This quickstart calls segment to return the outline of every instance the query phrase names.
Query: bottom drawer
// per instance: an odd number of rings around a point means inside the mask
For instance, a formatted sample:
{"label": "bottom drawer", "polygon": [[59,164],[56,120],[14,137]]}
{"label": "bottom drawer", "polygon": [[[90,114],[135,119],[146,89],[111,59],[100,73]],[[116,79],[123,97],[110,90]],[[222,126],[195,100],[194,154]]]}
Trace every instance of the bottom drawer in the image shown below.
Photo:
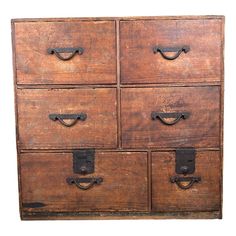
{"label": "bottom drawer", "polygon": [[[221,203],[220,178],[221,180],[221,167],[220,152],[216,151],[202,151],[196,152],[195,167],[195,173],[184,176],[176,174],[175,169],[175,151],[171,152],[152,152],[152,210],[160,212],[197,211],[219,211]],[[176,183],[171,183],[170,178],[174,176],[185,177],[199,177],[201,178],[200,182],[194,183],[189,189],[182,189],[181,186],[186,186],[191,182],[181,182],[179,187]]]}
{"label": "bottom drawer", "polygon": [[[22,212],[68,212],[91,211],[147,211],[148,202],[147,185],[147,154],[144,152],[102,152],[96,151],[95,156],[95,170],[93,174],[83,175],[73,173],[73,159],[71,153],[25,153],[20,155],[20,161]],[[96,184],[87,190],[83,190],[79,188],[74,184],[68,184],[67,177],[84,178],[99,177],[103,180],[100,184]]]}

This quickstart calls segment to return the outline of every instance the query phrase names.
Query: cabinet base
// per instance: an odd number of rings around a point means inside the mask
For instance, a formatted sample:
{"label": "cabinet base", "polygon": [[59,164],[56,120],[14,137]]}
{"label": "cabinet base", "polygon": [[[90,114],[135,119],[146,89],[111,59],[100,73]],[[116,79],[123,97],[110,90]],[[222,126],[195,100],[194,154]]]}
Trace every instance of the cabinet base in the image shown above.
{"label": "cabinet base", "polygon": [[29,212],[22,212],[21,219],[24,220],[106,220],[139,219],[222,219],[222,215],[220,211],[212,211],[210,212],[173,212],[157,213],[135,212]]}

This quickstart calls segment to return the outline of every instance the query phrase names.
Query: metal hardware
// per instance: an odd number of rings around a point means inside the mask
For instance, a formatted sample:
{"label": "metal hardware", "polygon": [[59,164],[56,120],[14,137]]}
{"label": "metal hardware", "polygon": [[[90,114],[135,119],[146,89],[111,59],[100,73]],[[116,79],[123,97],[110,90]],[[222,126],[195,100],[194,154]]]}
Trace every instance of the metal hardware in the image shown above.
{"label": "metal hardware", "polygon": [[[179,57],[182,52],[186,53],[190,51],[190,46],[188,46],[184,45],[186,46],[176,47],[165,47],[157,46],[153,47],[153,53],[155,54],[159,52],[160,52],[160,53],[164,59],[169,60],[173,60]],[[164,53],[166,52],[175,52],[177,53],[173,56],[168,56]]]}
{"label": "metal hardware", "polygon": [[[195,171],[195,158],[196,152],[194,148],[182,148],[176,150],[175,167],[175,172],[178,174],[184,174],[182,175],[193,174]],[[194,183],[198,183],[201,181],[201,177],[195,176],[174,176],[170,177],[170,183],[176,183],[178,187],[184,190],[188,189],[192,187]],[[182,183],[184,182],[188,182],[188,184],[186,185]]]}
{"label": "metal hardware", "polygon": [[84,174],[82,175],[94,173],[95,152],[95,149],[80,149],[78,150],[74,150],[73,153],[73,172],[77,174]]}
{"label": "metal hardware", "polygon": [[[75,125],[78,121],[78,120],[85,121],[87,118],[87,114],[83,113],[78,113],[80,114],[49,114],[49,119],[54,120],[52,121],[57,121],[57,120],[63,125],[67,127],[71,127]],[[73,120],[71,123],[67,123],[63,120],[68,120],[66,119]]]}
{"label": "metal hardware", "polygon": [[[185,119],[189,118],[190,114],[189,112],[179,112],[167,113],[157,112],[153,111],[151,114],[151,116],[152,120],[156,120],[159,119],[163,124],[168,125],[173,125],[177,123],[181,118],[184,119]],[[164,119],[168,118],[166,119],[171,118],[176,118],[172,121],[167,121]]]}
{"label": "metal hardware", "polygon": [[[94,186],[94,185],[98,185],[102,183],[103,182],[103,178],[99,177],[84,178],[80,178],[68,177],[66,180],[66,182],[70,185],[75,184],[79,189],[83,190],[87,190]],[[88,185],[80,185],[84,183],[88,183]]]}
{"label": "metal hardware", "polygon": [[178,174],[182,174],[187,175],[185,174],[190,174],[194,173],[195,169],[195,153],[196,155],[195,149],[191,148],[182,148],[176,150],[176,156],[175,161],[176,163],[175,168],[175,172]]}
{"label": "metal hardware", "polygon": [[25,208],[39,208],[47,206],[43,203],[39,202],[30,202],[28,203],[22,203],[22,207]]}
{"label": "metal hardware", "polygon": [[[186,190],[192,187],[194,183],[199,183],[201,181],[201,177],[196,176],[190,177],[186,177],[174,176],[170,178],[170,182],[172,183],[176,183],[178,187],[184,190]],[[184,185],[183,182],[190,182],[186,185]]]}
{"label": "metal hardware", "polygon": [[[78,55],[82,55],[84,51],[85,50],[81,47],[76,47],[78,48],[48,48],[47,50],[48,54],[54,54],[61,60],[66,61],[72,59],[76,54],[77,53]],[[69,56],[65,57],[64,57],[59,53],[72,53]]]}

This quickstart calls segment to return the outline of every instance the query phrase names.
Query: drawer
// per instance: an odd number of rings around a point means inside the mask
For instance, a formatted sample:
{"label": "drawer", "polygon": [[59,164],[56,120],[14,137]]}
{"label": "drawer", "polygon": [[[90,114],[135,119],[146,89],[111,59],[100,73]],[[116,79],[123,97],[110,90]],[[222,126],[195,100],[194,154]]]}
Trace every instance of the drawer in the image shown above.
{"label": "drawer", "polygon": [[165,147],[219,147],[220,121],[220,87],[216,86],[210,86],[208,87],[180,87],[158,88],[124,88],[121,92],[121,109],[122,143],[122,147],[127,148],[156,147],[158,148]]}
{"label": "drawer", "polygon": [[[59,212],[99,211],[147,211],[147,157],[146,153],[128,152],[106,152],[96,151],[95,158],[95,171],[93,174],[83,175],[73,173],[72,153],[26,153],[20,155],[20,160],[22,208],[23,212],[38,212],[42,211]],[[77,179],[86,178],[99,178],[103,180],[99,184],[95,184],[90,188],[86,190],[82,190],[74,184],[68,184],[68,178],[73,178]],[[87,186],[88,184],[82,183],[79,185]]]}
{"label": "drawer", "polygon": [[198,20],[147,20],[125,21],[120,21],[120,41],[121,47],[120,51],[121,59],[121,82],[125,84],[136,83],[176,83],[199,82],[211,82],[220,80],[221,72],[222,38],[222,19],[200,19]]}
{"label": "drawer", "polygon": [[[175,151],[171,152],[152,152],[152,211],[166,212],[189,211],[216,211],[220,210],[221,200],[220,182],[221,180],[221,166],[220,153],[217,151],[200,151],[196,152],[195,163],[195,172],[190,175],[178,175],[175,172]],[[189,189],[182,189],[175,183],[171,183],[170,178],[176,175],[184,178],[193,177],[201,178],[201,181],[192,185]],[[180,182],[180,185],[188,186],[189,182]]]}
{"label": "drawer", "polygon": [[20,148],[26,149],[49,148],[55,149],[89,147],[115,148],[117,144],[117,123],[116,100],[116,88],[99,88],[95,89],[17,89],[18,113],[19,139]]}
{"label": "drawer", "polygon": [[109,84],[116,83],[116,46],[115,21],[78,21],[76,22],[15,22],[15,30],[16,71],[17,84]]}

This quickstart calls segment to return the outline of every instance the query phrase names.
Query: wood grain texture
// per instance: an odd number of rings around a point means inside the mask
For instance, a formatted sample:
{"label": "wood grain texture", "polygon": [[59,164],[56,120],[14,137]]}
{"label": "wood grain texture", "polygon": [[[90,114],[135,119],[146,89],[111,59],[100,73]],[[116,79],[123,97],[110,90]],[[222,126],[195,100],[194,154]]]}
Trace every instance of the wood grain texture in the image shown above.
{"label": "wood grain texture", "polygon": [[118,17],[70,17],[58,18],[60,17],[54,18],[19,18],[11,19],[12,23],[19,22],[65,22],[84,21],[99,21],[116,20],[120,20],[118,21],[125,20],[133,21],[136,20],[178,20],[182,19],[187,20],[196,20],[203,19],[201,20],[208,19],[224,19],[224,15],[182,15],[184,16],[179,15],[177,16],[132,16],[126,17],[128,16]]}
{"label": "wood grain texture", "polygon": [[22,213],[22,220],[120,220],[120,219],[124,220],[131,219],[131,220],[138,219],[167,219],[221,219],[220,211],[212,211],[206,212],[208,211],[196,212],[154,212],[150,213],[140,212],[92,212],[94,213],[88,212],[49,212],[51,213],[45,212],[46,213],[40,212],[31,212],[27,211]]}
{"label": "wood grain texture", "polygon": [[[45,204],[45,207],[35,208],[23,208],[23,211],[28,212],[32,211],[41,212],[61,212],[73,211],[73,212],[88,211],[147,211],[147,154],[134,152],[96,152],[95,157],[95,172],[90,175],[83,176],[73,173],[72,164],[72,154],[54,153],[42,153],[20,154],[21,174],[22,198],[23,203],[40,202]],[[85,191],[79,189],[75,186],[66,184],[66,178],[71,176],[78,177],[85,177],[98,176],[103,178],[103,183]]]}
{"label": "wood grain texture", "polygon": [[182,190],[177,185],[170,182],[170,177],[176,175],[175,170],[175,152],[153,152],[152,155],[152,210],[160,212],[199,211],[219,211],[221,206],[220,199],[220,174],[221,176],[220,167],[221,163],[220,152],[212,151],[207,151],[203,152],[197,152],[196,157],[196,166],[194,174],[188,176],[201,176],[202,179],[200,183],[195,183],[189,190]]}
{"label": "wood grain texture", "polygon": [[[17,90],[18,110],[19,134],[19,142],[20,148],[25,149],[49,148],[56,149],[71,148],[92,147],[115,148],[117,145],[117,122],[116,99],[116,88],[106,89],[100,88],[102,89],[54,89],[50,90],[44,89],[35,89]],[[76,114],[82,112],[87,113],[87,119],[84,121],[78,121],[73,127],[66,127],[62,125],[57,121],[53,121],[49,119],[49,114]]]}
{"label": "wood grain texture", "polygon": [[[224,105],[224,16],[154,16],[144,17],[116,17],[16,19],[12,20],[12,33],[16,118],[20,204],[21,219],[27,220],[78,219],[201,219],[222,218],[223,111]],[[87,177],[99,175],[105,178],[102,184],[82,193],[74,186],[67,185],[64,179],[68,176],[83,176],[72,174],[72,150],[86,147],[96,148],[96,162],[95,173]],[[176,147],[193,146],[197,151],[197,169],[195,175],[202,175],[203,181],[184,193],[169,182],[163,186],[170,179],[168,174],[175,175],[174,160]],[[182,120],[175,126],[165,126],[158,120],[150,121],[150,111],[157,109],[166,112],[191,110],[190,119]],[[89,116],[85,122],[79,122],[74,127],[66,128],[48,119],[48,113],[77,113],[83,109]],[[164,60],[159,53],[153,55],[152,48],[153,43],[171,47],[190,44],[190,52],[181,54],[178,59],[171,61]],[[71,61],[61,61],[54,55],[47,54],[48,47],[78,47],[83,46],[86,51],[80,56],[76,55]],[[23,207],[27,204],[45,204],[45,207],[35,208]]]}
{"label": "wood grain texture", "polygon": [[[15,41],[17,84],[109,84],[116,83],[116,49],[115,22],[111,21],[91,21],[81,22],[22,22],[15,23]],[[67,47],[83,47],[85,52],[81,55],[77,55],[68,61],[61,61],[54,55],[47,54],[47,48],[65,48]]]}
{"label": "wood grain texture", "polygon": [[[135,83],[157,83],[190,82],[209,82],[220,81],[221,77],[221,53],[222,49],[221,40],[221,31],[222,19],[208,19],[187,20],[152,20],[120,21],[120,36],[121,78],[121,82],[126,84]],[[169,61],[163,58],[160,53],[154,54],[153,47],[158,45],[164,47],[177,47],[185,45],[189,45],[191,50],[187,53],[182,53],[177,59]],[[176,53],[165,53],[169,56]]]}
{"label": "wood grain texture", "polygon": [[[121,100],[122,148],[154,148],[187,147],[203,148],[218,147],[219,145],[219,133],[220,121],[219,117],[220,107],[220,88],[217,86],[207,87],[196,87],[152,88],[122,88]],[[182,119],[174,125],[169,126],[164,124],[159,120],[151,120],[151,111],[162,112],[189,112],[190,116],[186,120]]]}

